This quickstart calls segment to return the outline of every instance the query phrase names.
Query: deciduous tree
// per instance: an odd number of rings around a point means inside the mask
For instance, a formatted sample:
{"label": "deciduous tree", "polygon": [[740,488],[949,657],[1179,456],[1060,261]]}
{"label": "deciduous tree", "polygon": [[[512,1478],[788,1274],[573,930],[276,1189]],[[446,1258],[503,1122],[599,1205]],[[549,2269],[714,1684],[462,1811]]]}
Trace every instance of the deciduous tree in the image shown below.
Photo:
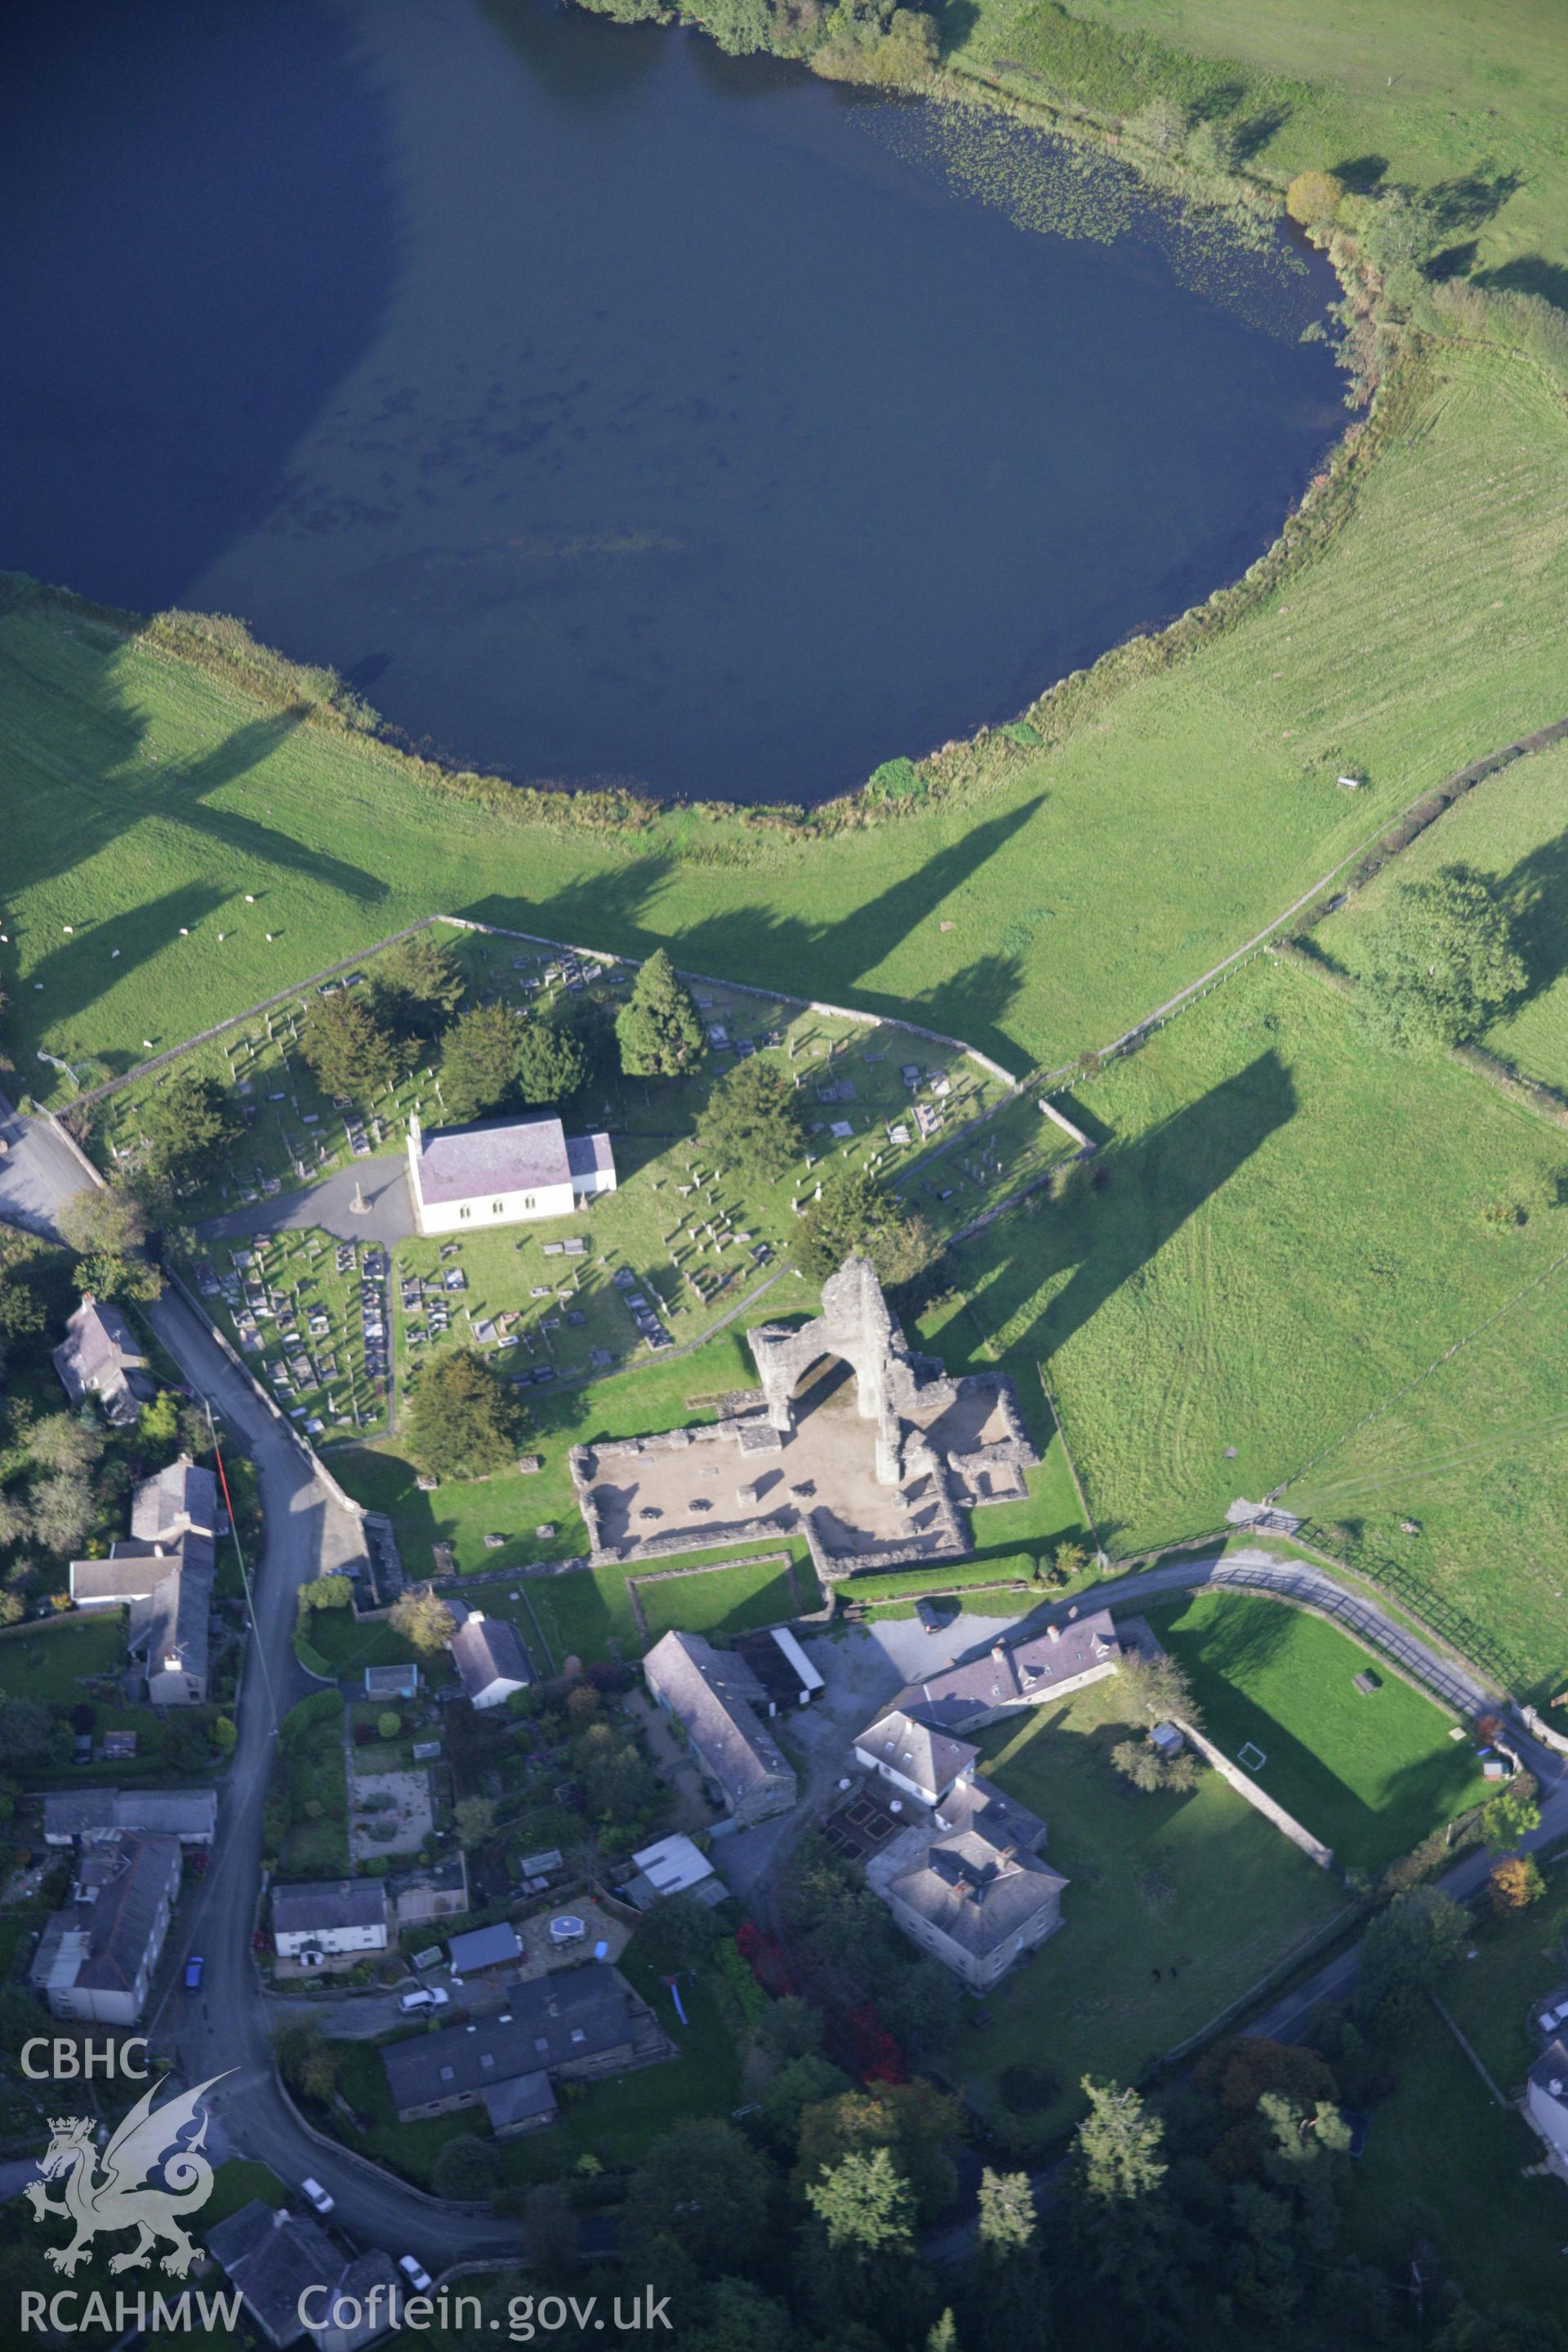
{"label": "deciduous tree", "polygon": [[1482,877],[1461,866],[1449,866],[1426,880],[1397,886],[1364,937],[1356,1005],[1362,1019],[1387,1044],[1404,1049],[1425,1045],[1451,1046],[1474,1038],[1523,991],[1528,973],[1515,945],[1510,918]]}
{"label": "deciduous tree", "polygon": [[1522,1910],[1539,1899],[1545,1890],[1545,1882],[1538,1864],[1532,1855],[1513,1855],[1503,1858],[1493,1867],[1488,1881],[1488,1898],[1493,1911],[1500,1916],[1510,1916]]}
{"label": "deciduous tree", "polygon": [[863,2257],[913,2249],[914,2199],[909,2184],[896,2166],[889,2147],[880,2146],[866,2150],[854,2150],[805,2186],[805,2198],[822,2223],[830,2247]]}
{"label": "deciduous tree", "polygon": [[449,1639],[456,1622],[451,1610],[429,1584],[406,1587],[393,1604],[390,1622],[419,1652],[430,1655],[443,1647]]}

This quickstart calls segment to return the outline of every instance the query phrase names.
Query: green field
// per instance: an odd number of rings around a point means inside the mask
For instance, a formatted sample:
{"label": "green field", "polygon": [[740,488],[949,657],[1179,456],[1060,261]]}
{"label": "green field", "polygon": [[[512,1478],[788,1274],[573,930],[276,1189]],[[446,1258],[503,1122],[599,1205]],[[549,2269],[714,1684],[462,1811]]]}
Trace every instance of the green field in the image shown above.
{"label": "green field", "polygon": [[1568,745],[1556,745],[1488,779],[1458,803],[1315,935],[1323,950],[1353,971],[1358,967],[1360,938],[1396,887],[1427,877],[1447,865],[1466,865],[1489,879],[1512,919],[1530,976],[1526,1001],[1489,1030],[1482,1042],[1527,1077],[1568,1092]]}
{"label": "green field", "polygon": [[[434,912],[450,909],[623,952],[668,941],[689,968],[906,1014],[1009,1055],[1057,1060],[1100,1043],[1233,947],[1406,800],[1468,761],[1562,713],[1561,617],[1568,582],[1568,425],[1560,398],[1530,363],[1455,348],[1405,373],[1342,525],[1226,632],[1168,670],[1114,655],[1052,747],[1028,753],[1000,734],[943,763],[947,788],[930,807],[866,829],[788,839],[749,821],[675,810],[628,834],[531,825],[430,787],[390,749],[314,726],[68,604],[16,604],[0,619],[0,769],[8,788],[10,1045],[38,1086],[37,1045],[107,1074],[130,1066],[174,1007],[189,1033]],[[1352,798],[1333,781],[1352,761],[1372,789]]]}
{"label": "green field", "polygon": [[[1100,1533],[1119,1554],[1217,1528],[1228,1501],[1292,1481],[1285,1498],[1344,1550],[1504,1675],[1534,1683],[1568,1664],[1558,1574],[1568,1531],[1568,1431],[1561,1421],[1561,1269],[1568,1228],[1555,1202],[1563,1138],[1445,1060],[1392,1055],[1363,1039],[1341,996],[1291,966],[1258,959],[1085,1091],[1116,1140],[1100,1162],[1103,1189],[1005,1220],[963,1247],[959,1265],[971,1314],[1002,1350],[1044,1358]],[[1500,1193],[1531,1204],[1528,1223],[1501,1234],[1483,1213]],[[1492,1317],[1490,1329],[1388,1411],[1398,1392]]]}
{"label": "green field", "polygon": [[[1339,1864],[1371,1871],[1384,1865],[1484,1796],[1485,1787],[1472,1743],[1449,1740],[1450,1717],[1331,1624],[1307,1612],[1264,1599],[1201,1592],[1155,1619],[1156,1633],[1190,1677],[1202,1728],[1233,1761],[1249,1742],[1268,1758],[1254,1776],[1261,1789],[1332,1850]],[[1371,1668],[1381,1686],[1369,1695],[1356,1690],[1353,1677]]]}
{"label": "green field", "polygon": [[[764,1562],[757,1566],[720,1567],[658,1582],[641,1582],[638,1595],[651,1643],[672,1629],[702,1634],[734,1633],[781,1622],[821,1605],[811,1570]],[[795,1593],[804,1587],[806,1600],[797,1603]]]}
{"label": "green field", "polygon": [[1068,1877],[1061,1929],[987,1997],[988,2028],[963,2032],[952,2062],[989,2119],[1005,2112],[997,2086],[1005,2068],[1018,2062],[1047,2067],[1059,2086],[1050,2102],[1013,2119],[1023,2137],[1040,2144],[1080,2110],[1079,2077],[1088,2070],[1127,2083],[1208,2023],[1291,1950],[1344,1909],[1344,1893],[1211,1770],[1188,1797],[1140,1793],[1112,1769],[1108,1750],[1126,1735],[1113,1677],[1024,1722],[1004,1722],[978,1735],[987,1772],[1047,1822],[1045,1858]]}

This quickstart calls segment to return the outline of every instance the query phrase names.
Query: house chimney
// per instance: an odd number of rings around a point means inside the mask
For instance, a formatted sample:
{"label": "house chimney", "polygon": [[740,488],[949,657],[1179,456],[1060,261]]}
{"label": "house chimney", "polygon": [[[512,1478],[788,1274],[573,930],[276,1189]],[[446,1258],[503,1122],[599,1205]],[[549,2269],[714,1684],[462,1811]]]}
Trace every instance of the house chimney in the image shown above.
{"label": "house chimney", "polygon": [[1047,1629],[1048,1639],[1054,1643],[1059,1642],[1061,1638],[1061,1628],[1053,1622]]}

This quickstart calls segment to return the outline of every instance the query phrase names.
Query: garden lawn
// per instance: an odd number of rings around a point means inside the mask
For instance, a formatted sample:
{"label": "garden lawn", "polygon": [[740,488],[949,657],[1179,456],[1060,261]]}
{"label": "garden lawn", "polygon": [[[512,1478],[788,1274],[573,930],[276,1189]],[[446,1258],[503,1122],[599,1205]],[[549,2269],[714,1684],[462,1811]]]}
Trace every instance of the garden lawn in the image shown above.
{"label": "garden lawn", "polygon": [[89,1696],[88,1683],[117,1675],[125,1664],[125,1612],[113,1609],[79,1612],[0,1632],[0,1696],[30,1698],[53,1708],[68,1708]]}
{"label": "garden lawn", "polygon": [[[94,1076],[125,1070],[171,1024],[191,1034],[435,911],[457,911],[626,953],[668,942],[683,967],[900,1013],[1000,1053],[1057,1063],[1105,1040],[1240,942],[1417,791],[1561,711],[1563,615],[1568,587],[1568,416],[1533,366],[1498,356],[1445,348],[1414,386],[1338,531],[1218,639],[1164,671],[1112,663],[1058,746],[1027,752],[1000,732],[951,761],[952,793],[893,823],[795,840],[750,821],[672,809],[633,834],[530,824],[442,792],[397,753],[266,706],[219,668],[198,667],[73,605],[24,601],[0,615],[0,775],[5,779],[10,1053],[41,1087],[40,1045]],[[1352,767],[1370,780],[1366,795],[1345,795],[1333,778]]]}
{"label": "garden lawn", "polygon": [[1035,2145],[1063,2129],[1083,2108],[1079,2080],[1087,2070],[1128,2083],[1207,2023],[1346,1908],[1344,1893],[1211,1770],[1187,1797],[1140,1793],[1113,1770],[1108,1752],[1126,1733],[1114,1677],[1018,1723],[1006,1721],[979,1734],[984,1770],[1047,1822],[1044,1859],[1067,1876],[1061,1928],[987,1997],[988,2028],[964,2027],[949,2062],[989,2119],[1007,2115],[999,2080],[1012,2063],[1044,2067],[1058,2086],[1047,2103],[1010,2120]]}
{"label": "garden lawn", "polygon": [[1314,936],[1324,950],[1354,971],[1360,967],[1364,933],[1400,887],[1426,879],[1450,864],[1468,866],[1486,878],[1510,916],[1528,971],[1528,992],[1522,1003],[1489,1029],[1481,1043],[1530,1078],[1568,1093],[1568,744],[1557,744],[1489,778],[1450,808]]}
{"label": "garden lawn", "polygon": [[[556,2086],[561,2116],[552,2129],[504,2143],[497,2148],[500,2186],[516,2187],[567,2175],[582,2155],[594,2154],[607,2169],[635,2164],[655,2139],[693,2116],[730,2114],[741,2097],[740,2060],[710,1982],[682,1983],[685,2025],[675,2012],[668,1990],[639,1964],[635,1941],[622,1957],[621,1970],[654,2011],[676,2047],[675,2058],[620,2076]],[[489,2134],[481,2106],[405,2125],[398,2122],[377,2046],[357,2042],[342,2043],[342,2090],[369,2129],[358,2134],[341,2123],[334,2126],[347,2144],[426,2188],[438,2147],[453,2137]]]}
{"label": "garden lawn", "polygon": [[1447,2028],[1434,2013],[1397,2054],[1395,2093],[1373,2107],[1364,2151],[1352,2170],[1346,2205],[1346,2236],[1352,2250],[1403,2271],[1426,2246],[1435,2246],[1440,2264],[1482,2308],[1521,2304],[1556,2323],[1561,2317],[1563,2266],[1563,2187],[1557,2180],[1521,2177],[1542,2155],[1541,2143],[1514,2110],[1500,2108]]}
{"label": "garden lawn", "polygon": [[[775,1559],[753,1565],[720,1566],[658,1581],[642,1581],[638,1592],[650,1644],[672,1629],[705,1635],[740,1633],[783,1622],[821,1604],[812,1572]],[[796,1601],[797,1580],[809,1589],[804,1603]]]}
{"label": "garden lawn", "polygon": [[[1568,1547],[1568,1430],[1560,1414],[1565,1213],[1554,1205],[1563,1138],[1445,1059],[1392,1055],[1363,1036],[1344,998],[1293,966],[1258,958],[1085,1090],[1114,1139],[1095,1162],[1094,1181],[1060,1203],[1029,1204],[960,1248],[956,1271],[971,1319],[1002,1357],[1022,1352],[1043,1359],[1101,1538],[1119,1555],[1219,1529],[1229,1501],[1277,1490],[1348,1556],[1505,1681],[1529,1685],[1568,1665],[1558,1566]],[[1500,1231],[1483,1213],[1499,1194],[1531,1203],[1527,1224]]]}
{"label": "garden lawn", "polygon": [[[1253,1776],[1261,1789],[1332,1850],[1340,1864],[1373,1872],[1412,1849],[1428,1833],[1484,1798],[1486,1789],[1472,1742],[1449,1739],[1453,1718],[1331,1623],[1275,1601],[1203,1592],[1155,1618],[1155,1631],[1190,1678],[1200,1727],[1233,1761],[1249,1741],[1268,1760]],[[1353,1677],[1371,1669],[1380,1685],[1371,1695],[1356,1690]]]}

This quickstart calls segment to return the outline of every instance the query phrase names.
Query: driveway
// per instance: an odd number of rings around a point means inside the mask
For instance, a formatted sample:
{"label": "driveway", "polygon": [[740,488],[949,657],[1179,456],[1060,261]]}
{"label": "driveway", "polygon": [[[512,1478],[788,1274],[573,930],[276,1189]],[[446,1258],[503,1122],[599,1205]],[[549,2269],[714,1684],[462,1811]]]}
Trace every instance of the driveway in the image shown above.
{"label": "driveway", "polygon": [[[373,1241],[391,1245],[416,1233],[405,1154],[377,1155],[359,1160],[305,1188],[268,1198],[202,1223],[196,1230],[203,1240],[232,1240],[284,1230],[317,1228],[344,1241]],[[351,1205],[360,1190],[368,1213],[356,1214]]]}
{"label": "driveway", "polygon": [[59,1239],[55,1215],[62,1202],[87,1187],[89,1180],[70,1150],[45,1120],[21,1118],[4,1096],[0,1096],[0,1139],[6,1147],[0,1154],[0,1219],[55,1240]]}

